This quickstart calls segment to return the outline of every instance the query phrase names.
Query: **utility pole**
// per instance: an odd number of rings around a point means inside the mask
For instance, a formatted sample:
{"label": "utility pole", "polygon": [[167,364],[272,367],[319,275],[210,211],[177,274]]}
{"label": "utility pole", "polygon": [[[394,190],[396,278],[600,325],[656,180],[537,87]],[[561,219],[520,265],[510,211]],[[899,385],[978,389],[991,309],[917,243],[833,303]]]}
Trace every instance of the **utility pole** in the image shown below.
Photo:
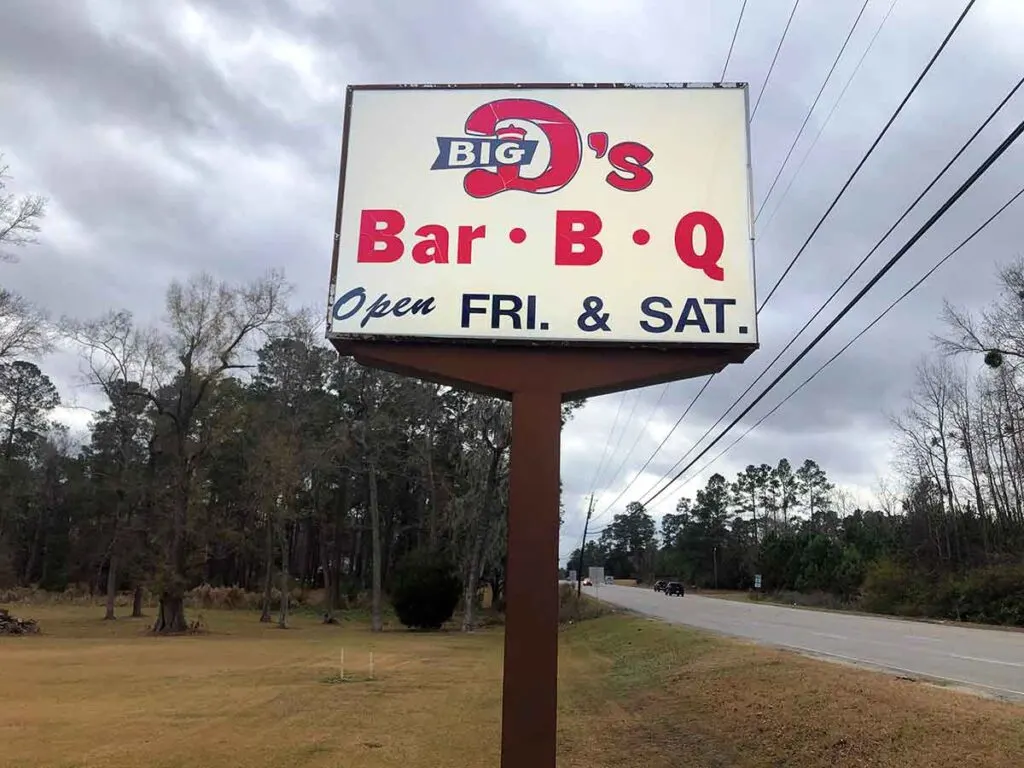
{"label": "utility pole", "polygon": [[581,591],[583,575],[584,559],[584,555],[588,530],[589,524],[593,510],[594,502],[594,495],[592,491],[589,502],[582,541],[580,551],[577,579],[577,596],[581,596]]}

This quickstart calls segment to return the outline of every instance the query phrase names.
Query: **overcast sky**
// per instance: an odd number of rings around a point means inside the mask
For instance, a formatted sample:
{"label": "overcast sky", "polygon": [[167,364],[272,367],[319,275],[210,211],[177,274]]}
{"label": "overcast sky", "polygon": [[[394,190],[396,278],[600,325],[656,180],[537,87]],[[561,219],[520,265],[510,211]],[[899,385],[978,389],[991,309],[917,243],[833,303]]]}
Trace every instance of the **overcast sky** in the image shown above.
{"label": "overcast sky", "polygon": [[[15,177],[14,189],[49,196],[50,210],[39,245],[23,252],[20,264],[2,266],[2,282],[59,315],[91,316],[125,306],[145,320],[158,319],[168,280],[204,269],[239,280],[282,265],[305,303],[321,305],[326,299],[345,85],[360,82],[713,81],[720,79],[742,0],[562,0],[404,0],[204,0],[160,3],[123,0],[4,0],[0,5],[0,144]],[[1017,0],[981,0],[759,319],[762,350],[719,376],[645,472],[595,525],[599,529],[621,505],[646,493],[769,362],[1024,72],[1024,5]],[[994,266],[1017,255],[1018,211],[998,221],[806,389],[705,472],[663,494],[651,510],[660,516],[717,470],[729,477],[748,463],[817,460],[835,481],[868,503],[880,477],[888,471],[890,443],[887,414],[900,409],[917,361],[928,351],[944,296],[967,307],[981,307],[995,292]],[[891,114],[964,6],[963,0],[900,0],[786,195],[782,195],[892,2],[871,0],[756,228],[758,293],[764,296]],[[560,548],[564,557],[578,543],[588,493],[597,491],[599,513],[619,494],[670,429],[702,380],[594,399],[565,432],[562,469],[568,515]],[[802,0],[752,126],[755,208],[759,207],[863,0]],[[1013,148],[763,404],[749,415],[755,421],[1016,190],[1024,149]],[[750,0],[725,80],[749,82],[757,98],[793,0]],[[850,285],[851,296],[1013,127],[1024,106],[1018,96]],[[68,402],[88,407],[97,402],[78,382],[75,357],[61,353],[44,362]],[[80,426],[89,412],[70,408],[61,415]],[[610,445],[601,473],[594,479],[605,443]],[[811,329],[819,329],[837,310],[827,310]],[[733,441],[729,435],[706,459]]]}

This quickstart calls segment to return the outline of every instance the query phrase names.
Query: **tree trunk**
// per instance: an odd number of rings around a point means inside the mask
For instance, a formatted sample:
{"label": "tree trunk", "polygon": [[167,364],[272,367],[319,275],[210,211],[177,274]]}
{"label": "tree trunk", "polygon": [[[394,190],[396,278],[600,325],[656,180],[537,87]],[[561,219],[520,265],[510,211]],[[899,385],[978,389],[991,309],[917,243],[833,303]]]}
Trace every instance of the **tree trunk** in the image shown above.
{"label": "tree trunk", "polygon": [[266,523],[265,554],[264,595],[260,623],[269,623],[271,619],[273,552],[272,547],[273,543],[272,524],[268,516]]}
{"label": "tree trunk", "polygon": [[329,560],[329,549],[326,534],[326,524],[324,523],[320,536],[320,557],[324,583],[324,606],[323,623],[328,624],[337,623],[334,615],[335,603],[335,580],[332,573],[333,564]]}
{"label": "tree trunk", "polygon": [[178,470],[178,487],[172,517],[171,545],[169,550],[168,565],[172,570],[170,574],[170,586],[165,586],[161,593],[157,618],[152,629],[159,634],[172,634],[186,632],[188,628],[184,611],[184,575],[186,571],[185,539],[190,497],[191,470],[187,461],[180,458],[185,456],[185,436],[179,432],[178,437],[179,460],[183,461]]}
{"label": "tree trunk", "polygon": [[371,631],[376,632],[382,631],[381,605],[382,601],[382,571],[381,530],[378,503],[378,496],[377,475],[375,462],[371,459],[369,463],[368,473],[369,491],[369,509],[371,520],[372,574],[371,597]]}
{"label": "tree trunk", "polygon": [[288,616],[289,612],[289,558],[290,538],[287,536],[283,524],[279,533],[279,537],[281,541],[282,564],[281,575],[281,587],[280,585],[281,596],[280,611],[278,625],[280,629],[287,629]]}
{"label": "tree trunk", "polygon": [[505,601],[504,594],[504,565],[503,563],[500,571],[496,570],[489,582],[491,587],[491,606],[493,610],[500,613],[504,613],[504,605]]}
{"label": "tree trunk", "polygon": [[188,628],[184,611],[184,595],[178,592],[173,592],[168,590],[161,593],[157,618],[152,631],[159,634],[174,634],[186,632]]}
{"label": "tree trunk", "polygon": [[[349,512],[350,476],[346,473],[342,481],[338,501],[335,511],[333,531],[334,537],[333,545],[334,585],[333,605],[337,606],[341,605],[343,574],[347,576],[354,566],[354,543],[355,537],[354,533],[350,533],[348,555],[343,554],[343,533]],[[349,564],[349,573],[343,568],[342,563],[346,557]]]}
{"label": "tree trunk", "polygon": [[35,571],[37,561],[41,549],[42,537],[44,531],[47,523],[46,516],[46,512],[48,503],[40,504],[39,513],[37,519],[31,546],[24,570],[23,584],[27,585],[30,584]]}
{"label": "tree trunk", "polygon": [[134,589],[132,611],[132,618],[138,618],[143,617],[143,589],[141,585],[136,585]]}
{"label": "tree trunk", "polygon": [[498,470],[504,449],[500,447],[492,445],[490,462],[484,488],[483,503],[473,523],[472,540],[465,576],[464,611],[462,631],[471,631],[475,628],[476,600],[478,590],[484,541],[488,532],[493,511],[497,506],[497,490]]}
{"label": "tree trunk", "polygon": [[483,536],[478,534],[473,546],[465,576],[464,609],[463,621],[461,629],[464,633],[475,629],[477,596],[479,588],[480,560],[482,549],[482,542]]}
{"label": "tree trunk", "polygon": [[428,430],[425,436],[425,460],[427,480],[428,546],[430,551],[436,551],[438,535],[438,497],[433,465],[433,437],[432,430]]}
{"label": "tree trunk", "polygon": [[109,559],[106,590],[106,603],[104,620],[112,620],[116,619],[115,610],[115,605],[117,581],[117,560],[116,555],[112,554]]}

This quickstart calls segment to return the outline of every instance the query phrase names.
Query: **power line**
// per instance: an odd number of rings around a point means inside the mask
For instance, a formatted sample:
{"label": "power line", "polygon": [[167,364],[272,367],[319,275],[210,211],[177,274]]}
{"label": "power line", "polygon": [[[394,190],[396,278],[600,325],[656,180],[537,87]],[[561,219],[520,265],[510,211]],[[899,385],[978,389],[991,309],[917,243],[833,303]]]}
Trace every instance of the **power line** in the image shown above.
{"label": "power line", "polygon": [[755,216],[755,222],[760,215],[787,165],[792,154],[837,65],[841,58],[870,0],[864,0],[859,12],[816,95],[782,163],[761,203]]}
{"label": "power line", "polygon": [[634,394],[633,404],[628,415],[623,423],[622,429],[616,442],[615,446],[608,455],[609,463],[618,452],[626,433],[628,426],[632,421],[634,415],[641,398],[641,393],[638,389]]}
{"label": "power line", "polygon": [[873,277],[781,373],[692,461],[644,503],[649,504],[663,493],[709,451],[716,444],[774,388],[842,319],[881,279],[910,249],[976,182],[991,166],[1024,132],[1024,121],[1022,121],[1014,129],[971,175],[921,227],[907,242]]}
{"label": "power line", "polygon": [[[637,473],[636,477],[639,478],[651,462],[664,446],[667,441],[686,417],[697,400],[710,383],[714,376],[712,375],[706,380],[694,399],[690,403],[679,418],[654,451],[648,458]],[[635,478],[595,517],[595,520],[604,516],[625,494],[628,490],[635,482]]]}
{"label": "power line", "polygon": [[[638,445],[640,440],[646,432],[646,429],[652,419],[657,412],[658,407],[666,395],[670,385],[666,383],[662,387],[661,392],[657,400],[654,404],[647,418],[644,422],[627,454],[611,476],[609,485],[613,485],[619,476]],[[638,396],[637,402],[640,400]]]}
{"label": "power line", "polygon": [[695,475],[700,475],[717,462],[720,458],[777,411],[886,316],[894,308],[912,293],[952,257],[966,246],[1019,198],[1024,194],[1024,186],[958,245],[948,253],[866,326],[781,401],[759,419],[713,459],[701,468]]}
{"label": "power line", "polygon": [[[831,213],[847,190],[854,179],[903,109],[948,43],[974,4],[976,0],[969,0],[966,6],[928,62],[867,151],[817,223],[783,273],[773,287],[758,309],[758,314],[762,311],[804,251],[820,229],[824,222]],[[670,436],[675,432],[685,417],[694,406],[717,374],[712,374],[688,405],[682,416],[677,421],[663,441],[645,463],[636,477],[638,478],[665,444]],[[829,72],[804,122],[805,125],[820,96],[854,31],[867,5],[867,0],[862,7],[849,32],[846,39]],[[705,433],[703,437],[698,440],[684,456],[673,468],[670,472],[684,460],[709,433]],[[612,503],[613,505],[634,483],[630,483]],[[604,508],[598,517],[603,516],[611,506]],[[723,416],[716,424],[722,422]],[[645,493],[652,491],[654,486]],[[765,196],[765,201],[769,198]],[[877,37],[878,32],[874,33]]]}
{"label": "power line", "polygon": [[[870,147],[833,200],[816,225],[788,265],[758,309],[758,314],[762,311],[804,251],[820,229],[826,219],[831,213],[865,163],[907,103],[937,59],[973,5],[976,0],[969,0],[964,10],[949,31],[905,96],[882,129]],[[725,417],[728,413],[740,400],[779,358],[775,359],[751,385],[737,401],[733,403],[718,420],[669,471],[674,471],[700,443]],[[653,490],[654,486],[646,492]],[[849,278],[843,284],[847,283]]]}
{"label": "power line", "polygon": [[[635,483],[637,478],[641,476],[643,471],[660,451],[667,441],[680,425],[685,417],[694,406],[708,386],[717,374],[712,374],[705,382],[701,389],[697,393],[686,408],[682,416],[677,421],[669,432],[645,463],[632,482],[630,482],[609,506],[605,507],[597,517],[599,518],[605,514],[628,490]],[[802,132],[803,126],[806,124],[818,101],[824,88],[843,53],[860,19],[863,14],[869,0],[865,0],[865,1],[858,14],[851,29],[847,35],[846,39],[830,69],[828,74],[825,80],[804,120],[804,124],[801,126],[800,133],[797,134],[797,140]],[[787,31],[799,1],[797,0],[791,12],[790,18],[787,24]],[[785,165],[785,160],[779,172],[780,176]],[[763,93],[768,81],[766,76],[765,86],[762,89],[762,95]],[[782,40],[780,40],[779,49],[781,49]],[[773,58],[772,67],[774,67],[775,60]],[[778,55],[778,48],[776,54],[776,59]],[[795,138],[793,147],[795,146],[796,140]],[[789,153],[792,154],[792,146]],[[771,68],[769,70],[769,77],[771,72]],[[785,33],[784,31],[783,41],[785,37]],[[787,155],[787,160],[788,162],[789,155]],[[742,8],[741,10],[741,19],[742,17]],[[775,181],[772,186],[774,188]],[[731,54],[731,47],[730,49],[730,56]],[[723,80],[724,78],[724,71],[723,73]],[[776,180],[777,182],[778,177],[777,175]],[[771,192],[769,189],[769,196]],[[767,201],[767,195],[765,199]]]}
{"label": "power line", "polygon": [[613,423],[608,435],[601,458],[595,470],[591,484],[591,493],[593,493],[595,487],[599,476],[606,460],[609,447],[620,417],[623,405],[628,394],[624,391],[619,398],[619,403]]}
{"label": "power line", "polygon": [[756,114],[758,107],[770,81],[770,79],[782,48],[785,41],[800,0],[795,0],[781,37],[777,46],[761,89],[751,112],[751,122]]}
{"label": "power line", "polygon": [[801,256],[828,216],[838,203],[840,199],[887,132],[949,42],[977,0],[969,0],[966,6],[907,93],[847,180],[801,247],[797,252],[762,303],[758,311],[766,305]]}
{"label": "power line", "polygon": [[773,208],[769,217],[760,231],[760,239],[764,238],[777,213],[780,209],[795,181],[799,176],[803,168],[853,81],[874,45],[882,29],[886,24],[899,0],[892,0],[890,6],[844,85],[842,91],[819,128],[807,151],[803,156],[799,165],[794,173],[790,178],[784,190]]}
{"label": "power line", "polygon": [[817,318],[889,237],[964,153],[1024,84],[1023,76],[991,112],[945,165],[906,208],[900,216],[881,237],[861,260],[773,359],[734,401],[711,427],[696,441],[688,452],[682,456],[668,472],[674,471],[689,455],[727,416],[771,369]]}
{"label": "power line", "polygon": [[720,80],[720,81],[724,81],[727,69],[730,62],[737,37],[743,18],[747,4],[747,0],[743,0],[739,15],[735,26],[730,45]]}

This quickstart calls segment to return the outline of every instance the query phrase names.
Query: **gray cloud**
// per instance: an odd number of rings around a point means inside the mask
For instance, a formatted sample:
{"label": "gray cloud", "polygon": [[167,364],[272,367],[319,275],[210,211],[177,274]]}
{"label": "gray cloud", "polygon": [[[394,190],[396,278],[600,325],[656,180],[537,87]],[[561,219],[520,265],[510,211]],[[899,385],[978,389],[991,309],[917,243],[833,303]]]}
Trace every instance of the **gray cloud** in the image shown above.
{"label": "gray cloud", "polygon": [[[741,2],[603,4],[530,0],[332,3],[321,0],[200,0],[187,4],[10,0],[0,5],[1,142],[20,189],[42,192],[52,200],[41,243],[4,270],[3,282],[60,314],[91,315],[122,305],[149,319],[160,315],[166,282],[204,267],[236,280],[282,265],[297,285],[302,303],[321,303],[326,291],[344,86],[353,82],[627,80],[717,80]],[[679,430],[617,506],[649,488],[753,380],[1017,79],[1024,63],[1019,44],[1024,15],[1012,0],[979,3],[760,318],[762,350],[716,378]],[[888,468],[888,411],[898,411],[917,360],[929,350],[943,296],[967,307],[981,305],[994,293],[994,265],[1017,255],[1018,219],[1009,213],[816,380],[710,469],[730,475],[747,464],[816,458],[838,483],[865,490]],[[889,4],[871,2],[757,228],[758,291],[765,296],[963,7],[960,0],[898,5],[770,224],[773,209]],[[568,552],[581,533],[586,496],[595,489],[606,506],[647,458],[701,385],[695,380],[671,385],[654,412],[660,386],[627,397],[619,421],[634,412],[616,451],[592,482],[618,408],[619,395],[596,400],[567,428],[562,458],[568,519],[561,550]],[[802,3],[751,128],[756,199],[764,195],[861,3]],[[779,400],[1015,190],[1022,150],[1014,149],[741,424],[737,435]],[[788,361],[1014,125],[1023,97],[1016,99],[970,151],[783,360]],[[749,3],[726,77],[749,82],[756,97],[791,6],[789,0]],[[69,398],[89,402],[75,382],[75,359],[59,354],[45,363]],[[705,473],[660,498],[659,513],[706,478]],[[618,478],[611,477],[637,441]],[[732,442],[730,434],[704,460]]]}

